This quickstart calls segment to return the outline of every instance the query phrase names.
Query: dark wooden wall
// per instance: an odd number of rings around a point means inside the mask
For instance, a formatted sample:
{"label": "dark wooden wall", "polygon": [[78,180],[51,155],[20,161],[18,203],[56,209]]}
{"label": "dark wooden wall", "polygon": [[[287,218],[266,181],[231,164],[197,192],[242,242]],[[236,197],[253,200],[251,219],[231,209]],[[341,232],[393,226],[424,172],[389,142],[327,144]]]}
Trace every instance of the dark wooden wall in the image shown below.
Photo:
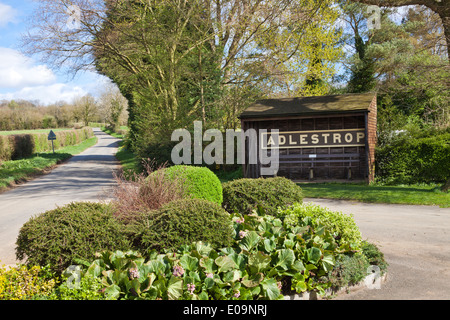
{"label": "dark wooden wall", "polygon": [[[365,146],[358,146],[354,147],[322,147],[279,149],[281,161],[284,155],[292,155],[296,154],[301,155],[315,154],[320,155],[333,155],[333,157],[320,158],[331,162],[305,163],[295,163],[281,164],[277,175],[286,177],[295,181],[300,181],[309,180],[311,172],[309,168],[314,167],[314,180],[331,180],[348,179],[349,169],[351,167],[351,178],[356,180],[368,178],[369,170],[367,163],[368,153]],[[277,129],[280,131],[302,131],[327,130],[350,129],[367,128],[366,123],[370,120],[372,126],[373,120],[367,118],[367,113],[361,113],[357,114],[345,114],[324,116],[304,117],[279,118],[265,119],[242,119],[242,129],[245,130],[252,128],[258,130],[258,139],[260,138],[259,129]],[[250,165],[244,163],[244,176],[251,178],[255,178],[259,177],[260,164]],[[349,162],[345,161],[349,154],[359,154],[359,161],[355,162]],[[247,140],[245,149],[247,153],[249,147]],[[366,140],[369,135],[366,129]]]}

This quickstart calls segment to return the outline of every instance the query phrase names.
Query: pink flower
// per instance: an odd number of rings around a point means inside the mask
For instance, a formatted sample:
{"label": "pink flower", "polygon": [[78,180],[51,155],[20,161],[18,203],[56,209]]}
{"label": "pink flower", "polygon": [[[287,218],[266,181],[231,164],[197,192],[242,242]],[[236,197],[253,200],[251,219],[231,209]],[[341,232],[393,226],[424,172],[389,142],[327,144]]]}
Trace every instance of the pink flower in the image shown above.
{"label": "pink flower", "polygon": [[213,273],[207,273],[206,276],[208,278],[213,278]]}
{"label": "pink flower", "polygon": [[181,277],[184,273],[184,269],[180,266],[177,265],[173,267],[173,275],[176,277]]}
{"label": "pink flower", "polygon": [[245,221],[243,218],[242,220],[239,218],[238,218],[234,221],[239,224],[246,222]]}
{"label": "pink flower", "polygon": [[129,269],[129,276],[131,280],[139,278],[139,272],[137,268],[133,268]]}
{"label": "pink flower", "polygon": [[245,237],[247,234],[247,232],[243,231],[239,231],[239,236],[241,239]]}
{"label": "pink flower", "polygon": [[281,291],[282,287],[282,282],[280,281],[278,281],[277,284],[278,289]]}
{"label": "pink flower", "polygon": [[236,291],[233,296],[236,298],[239,298],[240,296],[240,291]]}
{"label": "pink flower", "polygon": [[192,295],[195,289],[195,284],[187,284],[187,289],[191,295]]}

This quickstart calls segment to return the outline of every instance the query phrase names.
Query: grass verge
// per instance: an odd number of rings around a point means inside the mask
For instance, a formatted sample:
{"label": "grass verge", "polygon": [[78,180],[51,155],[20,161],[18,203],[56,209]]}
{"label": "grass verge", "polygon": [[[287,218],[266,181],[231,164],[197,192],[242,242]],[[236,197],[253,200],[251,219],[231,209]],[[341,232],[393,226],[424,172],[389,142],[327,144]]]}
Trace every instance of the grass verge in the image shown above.
{"label": "grass verge", "polygon": [[77,145],[65,147],[55,151],[55,154],[51,153],[42,153],[36,154],[29,158],[17,160],[5,161],[0,164],[0,191],[4,191],[16,184],[26,181],[40,174],[46,173],[49,170],[54,166],[94,145],[98,142],[96,137],[92,137]]}
{"label": "grass verge", "polygon": [[441,192],[439,185],[398,185],[394,186],[357,184],[331,183],[297,183],[303,190],[304,197],[349,200],[355,200],[364,202],[398,204],[427,205],[435,205],[446,208],[450,206],[450,193]]}
{"label": "grass verge", "polygon": [[0,131],[0,135],[6,135],[23,134],[40,133],[44,133],[48,134],[50,131],[51,130],[55,132],[73,130],[73,128],[50,128],[46,129],[40,129],[22,130],[2,131]]}

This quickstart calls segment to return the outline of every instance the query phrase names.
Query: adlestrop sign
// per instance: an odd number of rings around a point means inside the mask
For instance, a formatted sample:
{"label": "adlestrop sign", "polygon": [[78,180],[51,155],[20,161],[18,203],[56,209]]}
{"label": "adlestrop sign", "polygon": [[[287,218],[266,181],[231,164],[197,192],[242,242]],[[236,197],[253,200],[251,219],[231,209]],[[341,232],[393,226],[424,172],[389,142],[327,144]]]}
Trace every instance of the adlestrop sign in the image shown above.
{"label": "adlestrop sign", "polygon": [[342,147],[365,146],[365,128],[360,129],[325,130],[305,131],[288,131],[275,133],[271,132],[261,132],[261,139],[262,149],[273,149],[296,148],[334,147]]}

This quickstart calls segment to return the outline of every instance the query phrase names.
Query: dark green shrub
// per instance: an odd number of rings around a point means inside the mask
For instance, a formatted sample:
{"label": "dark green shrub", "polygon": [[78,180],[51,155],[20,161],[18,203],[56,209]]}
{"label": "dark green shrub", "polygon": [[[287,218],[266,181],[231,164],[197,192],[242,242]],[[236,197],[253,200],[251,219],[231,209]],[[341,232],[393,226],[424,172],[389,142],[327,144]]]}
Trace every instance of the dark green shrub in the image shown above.
{"label": "dark green shrub", "polygon": [[411,184],[416,183],[429,183],[433,182],[438,183],[445,182],[450,176],[450,133],[445,133],[434,136],[421,138],[413,137],[401,139],[394,143],[377,149],[376,154],[376,174],[378,179],[383,182],[396,184],[399,183]]}
{"label": "dark green shrub", "polygon": [[222,186],[218,177],[209,169],[205,167],[200,167],[184,165],[177,165],[170,167],[161,169],[154,172],[153,174],[157,174],[164,170],[165,176],[169,179],[175,179],[178,181],[183,181],[186,197],[190,198],[203,199],[214,202],[220,205],[223,201]]}
{"label": "dark green shrub", "polygon": [[351,255],[347,254],[343,254],[339,255],[336,259],[334,268],[328,273],[328,278],[333,288],[339,288],[347,286],[356,284],[364,279],[368,275],[367,270],[370,265],[367,258],[364,254],[359,253]]}
{"label": "dark green shrub", "polygon": [[143,214],[141,218],[130,225],[131,230],[134,243],[143,253],[147,253],[154,249],[161,252],[165,250],[176,250],[182,245],[186,245],[196,241],[200,241],[207,243],[216,248],[218,248],[230,245],[232,241],[232,224],[230,216],[222,207],[215,203],[201,199],[183,199],[173,201],[163,206],[159,209]]}
{"label": "dark green shrub", "polygon": [[13,150],[14,150],[11,156],[12,160],[15,160],[30,157],[34,152],[35,148],[33,136],[29,134],[17,134],[19,135],[15,135],[11,136],[13,143]]}
{"label": "dark green shrub", "polygon": [[26,264],[39,265],[50,264],[55,272],[59,273],[74,263],[74,259],[90,260],[94,257],[95,253],[103,250],[124,249],[129,248],[129,244],[123,231],[123,227],[113,216],[109,206],[97,203],[79,202],[81,203],[72,203],[66,206],[45,212],[32,218],[23,225],[19,233],[16,244],[16,257],[20,260],[26,259]]}
{"label": "dark green shrub", "polygon": [[303,198],[301,188],[296,184],[290,180],[283,177],[277,177],[273,178],[263,178],[253,179],[245,178],[231,181],[223,184],[223,206],[229,213],[236,212],[248,215],[251,211],[260,207],[264,210],[266,214],[275,215],[278,207],[282,207],[296,203],[301,203]]}
{"label": "dark green shrub", "polygon": [[383,254],[375,244],[367,242],[368,241],[362,241],[362,245],[361,246],[362,252],[366,257],[367,258],[370,265],[374,265],[379,267],[382,274],[387,270],[388,264],[385,259]]}

